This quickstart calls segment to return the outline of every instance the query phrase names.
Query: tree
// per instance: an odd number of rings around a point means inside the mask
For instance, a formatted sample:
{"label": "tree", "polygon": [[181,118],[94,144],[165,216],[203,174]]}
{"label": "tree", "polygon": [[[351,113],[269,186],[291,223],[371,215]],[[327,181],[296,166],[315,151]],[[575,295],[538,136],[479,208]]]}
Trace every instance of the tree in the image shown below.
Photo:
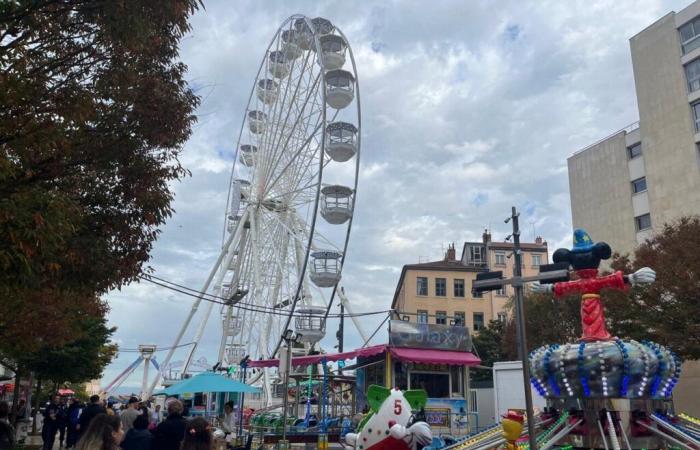
{"label": "tree", "polygon": [[[506,360],[504,349],[504,341],[506,326],[505,322],[497,320],[491,320],[487,326],[481,329],[473,337],[473,346],[478,355],[481,360],[481,365],[488,367],[492,367],[494,362]],[[477,381],[492,380],[492,371],[484,370],[475,370],[471,375],[472,380]]]}
{"label": "tree", "polygon": [[173,212],[171,184],[188,174],[177,159],[196,119],[194,112],[200,101],[185,82],[186,66],[178,60],[178,42],[189,30],[188,18],[201,6],[199,0],[165,0],[154,2],[135,0],[19,0],[0,3],[0,225],[0,297],[3,309],[0,318],[0,358],[22,374],[33,357],[74,344],[94,331],[77,326],[76,317],[86,321],[103,319],[106,309],[99,296],[136,279],[146,270],[149,254],[161,226]]}
{"label": "tree", "polygon": [[634,288],[628,293],[605,292],[605,303],[610,330],[622,337],[637,339],[652,339],[661,344],[667,346],[684,359],[700,359],[700,351],[700,303],[697,296],[700,291],[700,260],[697,255],[697,250],[700,246],[700,216],[682,217],[666,225],[649,240],[638,247],[632,258],[618,255],[614,256],[612,267],[625,273],[630,273],[642,267],[650,267],[657,272],[656,282],[648,286]]}

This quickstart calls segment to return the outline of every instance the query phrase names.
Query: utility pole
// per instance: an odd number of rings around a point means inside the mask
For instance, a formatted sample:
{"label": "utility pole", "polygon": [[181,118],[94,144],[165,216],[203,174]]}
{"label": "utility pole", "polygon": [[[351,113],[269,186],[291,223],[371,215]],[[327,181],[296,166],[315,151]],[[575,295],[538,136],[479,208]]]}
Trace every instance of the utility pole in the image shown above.
{"label": "utility pole", "polygon": [[529,445],[530,450],[537,450],[532,395],[530,384],[530,376],[523,303],[523,287],[525,283],[537,281],[545,283],[552,283],[569,279],[568,263],[544,265],[540,267],[540,275],[529,277],[522,277],[522,256],[520,244],[519,214],[514,206],[512,207],[511,216],[506,219],[505,223],[512,222],[513,232],[506,240],[513,239],[513,246],[514,264],[513,277],[509,279],[504,279],[502,271],[487,272],[478,274],[472,288],[472,292],[481,292],[502,289],[504,285],[512,285],[515,293],[515,314],[518,345],[518,352],[522,365]]}

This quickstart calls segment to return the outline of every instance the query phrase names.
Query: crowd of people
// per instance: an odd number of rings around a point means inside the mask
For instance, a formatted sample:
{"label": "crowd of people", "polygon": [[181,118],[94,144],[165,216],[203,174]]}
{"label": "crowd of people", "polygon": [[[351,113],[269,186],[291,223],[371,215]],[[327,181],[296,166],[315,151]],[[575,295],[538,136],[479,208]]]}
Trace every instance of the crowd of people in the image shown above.
{"label": "crowd of people", "polygon": [[[68,400],[55,395],[46,405],[42,414],[43,420],[42,432],[43,446],[42,450],[53,450],[57,435],[59,440],[59,447],[76,450],[212,450],[213,442],[212,426],[203,418],[185,419],[183,403],[178,400],[173,400],[168,403],[165,418],[160,406],[131,397],[124,408],[119,409],[113,404],[104,404],[98,395],[91,396],[89,404],[85,405],[75,398]],[[11,450],[15,444],[15,432],[10,419],[9,405],[5,402],[0,402],[0,450]],[[223,424],[224,432],[233,432],[233,421],[232,406],[227,404]]]}

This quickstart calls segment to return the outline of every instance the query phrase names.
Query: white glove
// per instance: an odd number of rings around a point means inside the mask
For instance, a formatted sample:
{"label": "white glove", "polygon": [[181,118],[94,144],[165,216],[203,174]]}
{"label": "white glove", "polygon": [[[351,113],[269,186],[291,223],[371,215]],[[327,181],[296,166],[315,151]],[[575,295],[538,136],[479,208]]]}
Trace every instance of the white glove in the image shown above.
{"label": "white glove", "polygon": [[654,270],[647,267],[645,267],[638,270],[632,274],[627,277],[631,286],[635,286],[641,284],[650,284],[654,282],[656,278],[656,274]]}
{"label": "white glove", "polygon": [[542,284],[538,282],[534,282],[530,284],[530,288],[531,292],[536,293],[548,294],[553,292],[553,286],[550,284]]}

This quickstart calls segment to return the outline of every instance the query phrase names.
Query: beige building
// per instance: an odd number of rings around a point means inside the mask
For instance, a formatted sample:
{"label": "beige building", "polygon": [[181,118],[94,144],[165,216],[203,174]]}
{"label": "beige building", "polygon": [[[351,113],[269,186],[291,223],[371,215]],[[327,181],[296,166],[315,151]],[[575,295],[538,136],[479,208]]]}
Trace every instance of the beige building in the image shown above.
{"label": "beige building", "polygon": [[[631,38],[630,45],[639,113],[639,122],[579,151],[568,159],[573,227],[586,229],[594,240],[607,241],[616,252],[628,253],[666,223],[684,215],[700,214],[700,1],[695,1],[679,12],[670,12]],[[683,367],[683,373],[674,393],[676,409],[700,415],[700,407],[696,399],[700,398],[700,361],[686,361]]]}
{"label": "beige building", "polygon": [[680,216],[700,213],[700,156],[697,149],[700,138],[700,2],[696,1],[678,13],[671,12],[630,39],[630,43],[640,121],[607,137],[576,153],[568,159],[568,163],[573,225],[587,230],[593,239],[607,241],[617,252],[628,253],[666,223]]}
{"label": "beige building", "polygon": [[[480,272],[503,270],[505,278],[512,276],[514,260],[512,256],[512,244],[507,242],[492,242],[490,233],[484,232],[482,242],[466,242],[463,247],[461,258],[457,261],[455,248],[452,244],[448,249],[443,260],[423,263],[405,265],[402,270],[392,303],[392,309],[396,311],[399,317],[412,322],[467,326],[471,331],[477,331],[492,320],[505,320],[507,315],[505,308],[507,301],[512,294],[511,287],[507,287],[503,290],[473,295],[470,286]],[[521,243],[523,258],[523,275],[534,275],[538,273],[540,264],[548,264],[547,242],[538,237],[535,243]]]}

